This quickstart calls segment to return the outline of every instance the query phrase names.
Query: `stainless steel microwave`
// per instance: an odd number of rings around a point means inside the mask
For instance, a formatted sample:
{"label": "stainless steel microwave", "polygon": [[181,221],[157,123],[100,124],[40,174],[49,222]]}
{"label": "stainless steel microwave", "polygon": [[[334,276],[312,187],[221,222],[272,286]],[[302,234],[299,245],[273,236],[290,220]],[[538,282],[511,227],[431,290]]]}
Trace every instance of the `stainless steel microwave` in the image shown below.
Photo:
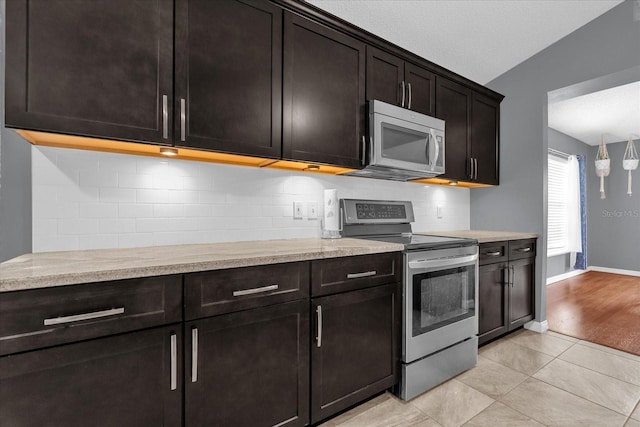
{"label": "stainless steel microwave", "polygon": [[373,100],[368,103],[369,113],[369,144],[365,157],[368,161],[364,169],[348,173],[348,175],[404,181],[408,180],[433,177],[445,173],[445,121],[377,100]]}

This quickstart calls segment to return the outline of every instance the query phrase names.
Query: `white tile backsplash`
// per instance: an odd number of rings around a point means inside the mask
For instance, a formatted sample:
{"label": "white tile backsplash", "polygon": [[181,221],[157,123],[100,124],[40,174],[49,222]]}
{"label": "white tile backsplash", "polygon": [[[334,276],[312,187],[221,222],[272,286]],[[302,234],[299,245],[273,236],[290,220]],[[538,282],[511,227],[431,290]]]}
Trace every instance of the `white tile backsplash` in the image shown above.
{"label": "white tile backsplash", "polygon": [[[362,198],[413,201],[416,219],[413,227],[414,231],[468,229],[470,222],[470,198],[468,189],[374,180],[363,178],[330,176],[207,163],[45,147],[32,147],[33,211],[33,252],[236,241],[310,237],[320,237],[321,219],[293,219],[293,201],[317,202],[321,211],[323,189],[336,187],[340,198]],[[436,205],[442,205],[443,218],[437,219]]]}

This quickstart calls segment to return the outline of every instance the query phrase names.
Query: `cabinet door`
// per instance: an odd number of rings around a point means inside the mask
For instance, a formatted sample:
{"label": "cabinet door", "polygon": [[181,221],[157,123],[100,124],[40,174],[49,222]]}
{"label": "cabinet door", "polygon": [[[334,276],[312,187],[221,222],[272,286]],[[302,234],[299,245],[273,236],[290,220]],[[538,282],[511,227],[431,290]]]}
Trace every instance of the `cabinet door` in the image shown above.
{"label": "cabinet door", "polygon": [[400,341],[400,310],[398,284],[387,285],[312,299],[312,314],[315,318],[313,334],[311,376],[312,388],[311,406],[313,424],[376,393],[394,385],[397,381]]}
{"label": "cabinet door", "polygon": [[204,0],[176,0],[176,57],[175,140],[177,145],[219,151],[279,158],[281,153],[282,10],[269,2],[250,0],[216,1]]}
{"label": "cabinet door", "polygon": [[507,263],[494,263],[480,266],[479,273],[479,345],[505,333],[508,331],[508,288],[506,284],[509,272]]}
{"label": "cabinet door", "polygon": [[379,100],[393,105],[406,106],[406,91],[403,93],[404,71],[404,62],[402,59],[370,46],[367,46],[366,50],[367,54],[366,71],[366,100]]}
{"label": "cabinet door", "polygon": [[19,128],[116,139],[170,143],[171,133],[171,107],[173,80],[173,0],[98,0],[84,1],[54,0],[41,1],[13,0],[6,4],[6,126]]}
{"label": "cabinet door", "polygon": [[283,158],[288,159],[331,164],[351,168],[361,167],[364,130],[365,90],[365,45],[353,38],[288,12],[285,14],[284,35],[284,63]]}
{"label": "cabinet door", "polygon": [[528,258],[509,262],[512,269],[512,285],[510,289],[509,318],[510,330],[516,328],[533,319],[534,315],[534,300],[535,278],[535,257]]}
{"label": "cabinet door", "polygon": [[436,76],[436,117],[445,120],[445,174],[440,177],[456,180],[469,180],[470,168],[469,164],[470,142],[470,132],[471,92],[468,88],[442,77]]}
{"label": "cabinet door", "polygon": [[433,116],[435,112],[435,75],[427,70],[407,62],[405,65],[405,79],[408,85],[407,89],[408,93],[407,98],[407,107],[414,111]]}
{"label": "cabinet door", "polygon": [[199,426],[302,426],[308,424],[308,389],[309,327],[308,300],[301,300],[214,317],[187,323],[185,331],[187,355],[185,383],[185,424],[190,427]]}
{"label": "cabinet door", "polygon": [[474,93],[472,97],[471,132],[471,157],[477,160],[477,174],[476,181],[487,184],[499,185],[499,111],[500,105],[498,101]]}
{"label": "cabinet door", "polygon": [[62,426],[69,427],[102,426],[106,427],[119,426],[180,426],[182,421],[182,380],[177,366],[181,366],[180,353],[177,349],[181,347],[181,325],[166,327],[33,351],[0,358],[0,426]]}

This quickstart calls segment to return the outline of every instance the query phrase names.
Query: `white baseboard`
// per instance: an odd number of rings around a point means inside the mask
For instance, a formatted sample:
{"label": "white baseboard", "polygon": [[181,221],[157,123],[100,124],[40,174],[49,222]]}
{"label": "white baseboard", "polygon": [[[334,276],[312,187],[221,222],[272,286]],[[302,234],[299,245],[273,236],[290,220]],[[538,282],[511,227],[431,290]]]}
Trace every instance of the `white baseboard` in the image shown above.
{"label": "white baseboard", "polygon": [[524,328],[530,330],[534,332],[543,333],[549,330],[547,319],[541,322],[533,320],[524,324]]}
{"label": "white baseboard", "polygon": [[617,269],[605,267],[591,266],[589,266],[588,269],[590,271],[594,271],[610,273],[626,275],[640,277],[640,271],[631,270]]}
{"label": "white baseboard", "polygon": [[547,286],[556,282],[570,278],[587,272],[589,270],[572,270],[572,271],[558,275],[547,278],[546,282]]}

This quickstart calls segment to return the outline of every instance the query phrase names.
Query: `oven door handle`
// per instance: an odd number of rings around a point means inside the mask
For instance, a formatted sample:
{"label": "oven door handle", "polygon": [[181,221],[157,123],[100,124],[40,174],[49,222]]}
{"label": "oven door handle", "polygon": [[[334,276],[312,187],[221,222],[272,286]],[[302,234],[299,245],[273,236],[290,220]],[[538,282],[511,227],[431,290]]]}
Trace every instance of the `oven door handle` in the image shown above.
{"label": "oven door handle", "polygon": [[428,260],[423,260],[409,261],[408,265],[410,269],[418,269],[444,267],[468,264],[474,262],[478,259],[478,254],[468,256],[451,258],[447,258]]}

